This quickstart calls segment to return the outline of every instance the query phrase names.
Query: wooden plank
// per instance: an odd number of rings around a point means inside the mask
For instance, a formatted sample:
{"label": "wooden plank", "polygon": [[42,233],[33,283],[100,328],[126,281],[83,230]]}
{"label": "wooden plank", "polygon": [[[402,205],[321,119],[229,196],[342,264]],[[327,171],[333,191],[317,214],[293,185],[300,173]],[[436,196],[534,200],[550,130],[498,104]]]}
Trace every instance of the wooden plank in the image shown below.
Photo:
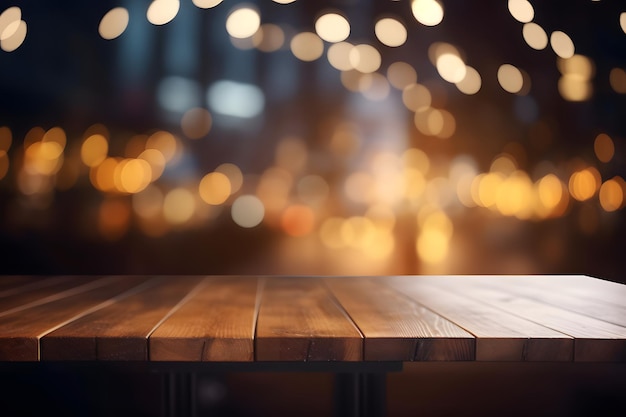
{"label": "wooden plank", "polygon": [[256,360],[262,361],[362,361],[363,342],[361,333],[334,298],[320,279],[298,277],[288,278],[268,278],[263,290],[256,331]]}
{"label": "wooden plank", "polygon": [[624,285],[606,282],[609,286],[605,287],[603,282],[590,277],[572,277],[568,279],[564,277],[540,276],[504,276],[497,279],[486,277],[469,277],[476,285],[507,290],[514,290],[516,294],[577,313],[621,326],[626,328],[626,292],[621,300],[621,305],[608,300],[620,292],[611,287],[618,285],[622,291],[626,289]]}
{"label": "wooden plank", "polygon": [[254,326],[256,317],[258,280],[254,278],[224,277],[211,277],[202,282],[181,307],[156,328],[149,338],[150,361],[254,361]]}
{"label": "wooden plank", "polygon": [[201,277],[152,277],[153,286],[118,301],[93,313],[72,322],[48,334],[41,339],[41,360],[127,360],[144,361],[148,360],[148,336],[168,315],[201,280]]}
{"label": "wooden plank", "polygon": [[386,285],[387,277],[377,278],[342,278],[325,278],[326,284],[360,330],[364,337],[364,361],[460,361],[475,360],[475,344],[474,336],[441,316],[432,312]]}
{"label": "wooden plank", "polygon": [[52,331],[85,315],[104,307],[115,300],[115,297],[121,297],[138,289],[147,278],[141,277],[127,277],[111,277],[106,284],[81,293],[0,317],[0,361],[39,361],[39,342],[40,338]]}
{"label": "wooden plank", "polygon": [[439,277],[393,277],[389,279],[390,285],[468,331],[476,336],[476,360],[481,361],[572,361],[574,345],[572,337],[502,311],[482,301],[466,297],[463,291],[459,293],[439,288],[435,285]]}
{"label": "wooden plank", "polygon": [[601,302],[611,304],[623,306],[626,299],[626,285],[587,276],[577,275],[566,275],[564,276],[549,276],[547,280],[542,279],[541,282],[550,282],[557,288],[559,292],[564,292],[582,298],[591,298],[596,299]]}
{"label": "wooden plank", "polygon": [[[4,296],[0,296],[0,317],[6,315],[52,301],[82,292],[100,285],[104,285],[104,278],[100,277],[75,277],[67,276],[65,277],[52,277],[48,279],[33,282],[29,285],[22,286]],[[103,280],[99,283],[94,281]]]}
{"label": "wooden plank", "polygon": [[472,298],[482,300],[487,303],[502,310],[574,337],[574,361],[626,361],[626,328],[535,300],[523,296],[517,293],[513,287],[491,288],[476,285],[471,279],[464,282],[463,278],[453,277],[443,277],[435,282],[443,288],[458,293],[464,294]]}
{"label": "wooden plank", "polygon": [[0,296],[4,296],[16,293],[20,291],[20,288],[27,287],[31,285],[37,285],[37,283],[47,281],[47,279],[43,277],[39,276],[17,275],[8,275],[0,277]]}
{"label": "wooden plank", "polygon": [[4,294],[2,293],[7,290],[12,292],[13,288],[25,285],[37,280],[36,276],[20,275],[4,275],[0,277],[0,296]]}

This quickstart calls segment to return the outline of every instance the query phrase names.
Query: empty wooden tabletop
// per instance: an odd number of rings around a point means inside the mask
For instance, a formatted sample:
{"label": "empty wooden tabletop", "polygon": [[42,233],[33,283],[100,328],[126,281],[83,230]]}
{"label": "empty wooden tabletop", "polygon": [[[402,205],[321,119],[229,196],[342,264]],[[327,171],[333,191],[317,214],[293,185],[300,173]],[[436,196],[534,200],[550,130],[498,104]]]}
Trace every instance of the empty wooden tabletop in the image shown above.
{"label": "empty wooden tabletop", "polygon": [[0,276],[0,361],[75,361],[304,362],[505,361],[533,361],[626,362],[626,285],[584,276],[396,276],[362,277],[162,276]]}

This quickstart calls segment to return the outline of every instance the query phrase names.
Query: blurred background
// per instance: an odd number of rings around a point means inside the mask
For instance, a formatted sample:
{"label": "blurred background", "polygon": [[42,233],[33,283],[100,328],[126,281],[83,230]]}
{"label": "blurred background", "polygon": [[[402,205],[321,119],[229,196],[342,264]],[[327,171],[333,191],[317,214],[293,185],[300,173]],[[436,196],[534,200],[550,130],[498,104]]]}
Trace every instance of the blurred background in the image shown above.
{"label": "blurred background", "polygon": [[504,1],[377,0],[293,1],[148,0],[15,2],[0,7],[0,254],[3,273],[228,274],[490,274],[563,273],[586,274],[623,282],[625,237],[626,35],[626,7],[622,2],[604,0]]}

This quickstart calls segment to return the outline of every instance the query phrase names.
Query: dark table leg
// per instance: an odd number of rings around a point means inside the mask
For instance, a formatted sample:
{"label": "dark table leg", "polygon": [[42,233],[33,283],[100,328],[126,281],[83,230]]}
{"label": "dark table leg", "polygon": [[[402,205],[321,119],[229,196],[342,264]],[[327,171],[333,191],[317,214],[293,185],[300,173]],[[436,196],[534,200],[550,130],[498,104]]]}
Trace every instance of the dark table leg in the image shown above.
{"label": "dark table leg", "polygon": [[163,398],[162,415],[165,417],[197,417],[197,406],[196,402],[197,396],[196,375],[192,372],[169,372],[163,374]]}
{"label": "dark table leg", "polygon": [[334,400],[336,417],[382,417],[386,415],[386,373],[342,373],[335,376],[335,396]]}

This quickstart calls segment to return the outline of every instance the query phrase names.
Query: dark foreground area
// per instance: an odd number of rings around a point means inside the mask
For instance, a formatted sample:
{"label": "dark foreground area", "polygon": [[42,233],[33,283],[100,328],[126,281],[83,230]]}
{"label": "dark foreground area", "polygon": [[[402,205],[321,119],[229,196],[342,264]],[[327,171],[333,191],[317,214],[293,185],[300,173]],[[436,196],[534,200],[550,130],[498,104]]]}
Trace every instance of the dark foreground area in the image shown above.
{"label": "dark foreground area", "polygon": [[[406,363],[403,372],[389,373],[387,386],[388,416],[530,416],[626,416],[626,399],[623,394],[626,387],[626,364],[556,363]],[[163,416],[163,373],[135,373],[119,369],[94,372],[84,365],[65,366],[59,363],[39,368],[26,364],[22,370],[3,368],[0,372],[0,405],[4,416],[60,415],[69,416]],[[236,373],[197,374],[197,416],[324,416],[333,414],[333,375],[328,373],[298,373],[234,372]]]}

